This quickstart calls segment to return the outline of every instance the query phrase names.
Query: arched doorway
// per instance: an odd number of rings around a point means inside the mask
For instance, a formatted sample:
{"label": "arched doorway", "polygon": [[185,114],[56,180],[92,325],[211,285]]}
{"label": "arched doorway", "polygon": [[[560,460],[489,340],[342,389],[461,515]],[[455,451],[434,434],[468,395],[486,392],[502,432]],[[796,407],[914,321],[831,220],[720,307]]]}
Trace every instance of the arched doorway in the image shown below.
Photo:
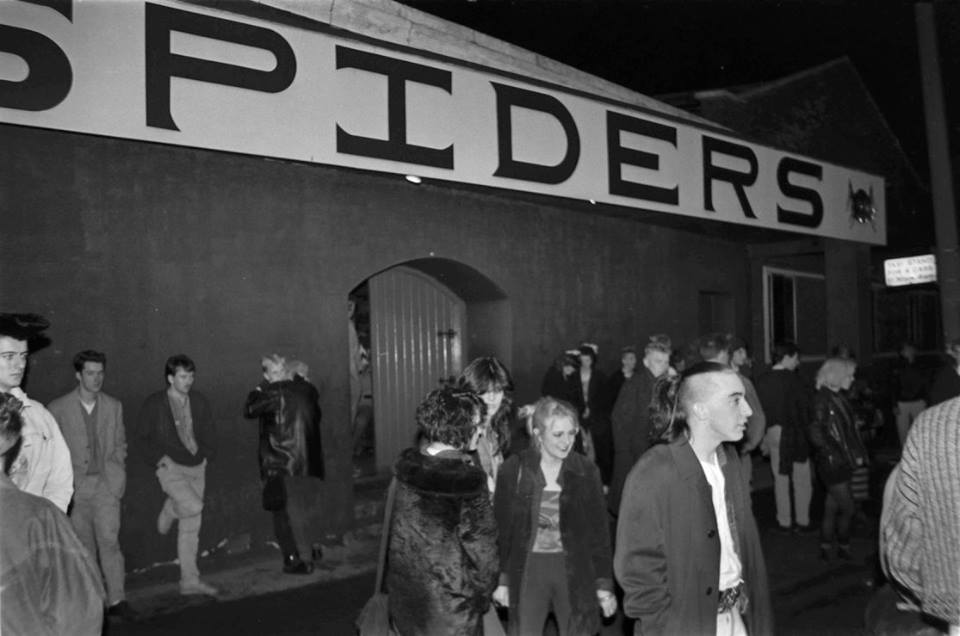
{"label": "arched doorway", "polygon": [[[414,442],[416,406],[429,391],[454,380],[467,362],[477,356],[494,355],[510,365],[512,327],[509,302],[506,295],[495,283],[472,267],[447,259],[430,258],[405,262],[371,276],[350,294],[358,308],[355,325],[361,345],[368,346],[370,365],[369,385],[372,396],[372,424],[359,422],[368,429],[354,432],[373,447],[361,449],[367,454],[355,463],[357,476],[386,471],[391,467],[399,452]],[[351,396],[363,406],[365,385],[361,383],[359,396]]]}

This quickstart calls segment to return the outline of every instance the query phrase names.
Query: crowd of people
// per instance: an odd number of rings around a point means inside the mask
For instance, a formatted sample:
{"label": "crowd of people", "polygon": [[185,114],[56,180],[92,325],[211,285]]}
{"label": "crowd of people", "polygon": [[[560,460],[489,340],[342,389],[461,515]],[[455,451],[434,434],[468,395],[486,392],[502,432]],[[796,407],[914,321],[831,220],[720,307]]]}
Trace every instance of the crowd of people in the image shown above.
{"label": "crowd of people", "polygon": [[[126,600],[124,559],[119,542],[122,500],[126,484],[127,444],[122,403],[102,391],[107,365],[105,353],[92,350],[79,351],[72,359],[77,387],[45,406],[27,396],[21,387],[26,375],[29,352],[45,339],[48,321],[34,314],[0,314],[0,436],[4,467],[0,480],[0,608],[1,631],[8,634],[100,635],[105,616],[136,621],[138,614]],[[180,571],[179,591],[183,595],[217,596],[219,590],[201,579],[197,561],[203,511],[207,462],[216,456],[217,442],[210,402],[194,388],[196,365],[186,354],[171,355],[164,366],[165,387],[146,397],[136,419],[137,456],[153,470],[165,498],[156,520],[156,531],[163,536],[177,526],[176,552]],[[321,415],[317,389],[309,382],[307,365],[274,354],[261,359],[263,379],[246,398],[245,416],[259,420],[260,437],[259,456],[263,490],[262,507],[273,514],[274,531],[283,556],[283,573],[310,574],[313,560],[302,560],[290,523],[285,479],[300,476],[323,477],[323,459],[319,425]]]}
{"label": "crowd of people", "polygon": [[[511,635],[541,635],[551,614],[560,636],[595,634],[620,608],[639,634],[773,634],[773,616],[764,558],[751,502],[753,454],[769,454],[780,532],[812,534],[810,506],[814,477],[826,491],[819,532],[822,559],[852,559],[850,540],[858,480],[871,464],[855,394],[856,360],[842,350],[824,360],[811,387],[799,376],[800,352],[792,342],[775,346],[769,371],[748,377],[746,343],[727,334],[708,334],[680,357],[667,336],[655,335],[641,348],[623,348],[618,370],[607,378],[598,366],[599,348],[590,342],[562,353],[546,372],[537,402],[517,407],[511,373],[496,357],[478,358],[465,367],[455,383],[428,394],[416,411],[417,439],[395,462],[384,556],[390,625],[398,635],[497,634],[505,610]],[[0,492],[4,530],[0,533],[2,629],[11,633],[98,634],[105,614],[135,620],[124,593],[124,563],[118,540],[127,448],[121,403],[101,391],[108,361],[103,353],[87,349],[73,356],[76,388],[43,407],[22,390],[29,352],[49,324],[34,314],[0,314]],[[960,340],[947,347],[957,363],[940,372],[932,384],[914,374],[913,348],[905,345],[894,392],[904,456],[887,484],[881,531],[884,565],[900,596],[915,610],[960,633],[960,464],[960,396],[960,379]],[[186,595],[217,595],[217,590],[200,578],[197,561],[207,462],[217,454],[210,404],[194,387],[196,364],[186,355],[174,355],[164,364],[165,387],[145,399],[135,425],[138,453],[154,470],[165,499],[155,523],[159,534],[176,527],[181,592]],[[319,398],[304,363],[274,355],[261,358],[262,381],[248,394],[243,415],[259,422],[262,507],[271,514],[286,574],[309,574],[314,564],[300,555],[289,521],[287,478],[323,475]],[[946,400],[928,409],[933,394]]]}
{"label": "crowd of people", "polygon": [[[620,606],[637,634],[774,634],[767,570],[750,499],[754,453],[770,456],[779,531],[798,535],[820,533],[820,558],[852,560],[851,527],[857,504],[857,476],[870,468],[866,423],[853,385],[858,364],[848,351],[838,350],[824,360],[809,386],[798,372],[801,351],[791,342],[779,343],[772,352],[772,366],[752,379],[745,374],[749,356],[744,342],[725,333],[700,337],[693,356],[677,356],[668,337],[655,334],[640,351],[630,346],[621,350],[620,369],[607,378],[597,365],[598,347],[590,342],[561,353],[546,371],[537,403],[517,408],[511,401],[513,382],[507,369],[495,357],[473,360],[456,385],[429,393],[417,413],[419,443],[404,452],[393,471],[399,494],[390,525],[386,569],[391,624],[397,634],[493,634],[502,631],[496,608],[506,608],[510,635],[541,635],[551,613],[559,635],[595,634]],[[915,558],[917,551],[939,549],[960,535],[960,515],[942,528],[948,514],[960,514],[960,501],[938,499],[935,514],[915,481],[927,472],[959,482],[954,452],[938,449],[939,464],[928,470],[909,443],[898,480],[887,489],[899,497],[885,518],[891,578],[916,607],[955,627],[960,621],[957,542],[932,563]],[[815,478],[826,492],[818,529],[811,524],[810,504]],[[950,412],[921,408],[918,424],[927,419],[957,423],[955,398]],[[508,429],[513,418],[523,423],[530,440],[525,448]],[[917,390],[898,368],[904,399]],[[959,437],[952,435],[946,444],[954,451]]]}

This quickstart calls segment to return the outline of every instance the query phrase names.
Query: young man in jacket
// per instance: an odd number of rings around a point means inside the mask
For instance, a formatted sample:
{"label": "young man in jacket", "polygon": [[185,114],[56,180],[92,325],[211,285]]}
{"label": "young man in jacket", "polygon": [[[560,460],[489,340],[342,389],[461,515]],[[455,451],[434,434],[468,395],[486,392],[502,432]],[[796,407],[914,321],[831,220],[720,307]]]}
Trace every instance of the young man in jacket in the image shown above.
{"label": "young man in jacket", "polygon": [[211,410],[204,396],[191,390],[194,381],[195,363],[188,357],[181,354],[170,357],[165,364],[167,388],[147,397],[142,407],[138,423],[138,434],[143,452],[152,466],[156,466],[156,474],[163,491],[167,496],[157,521],[158,533],[167,534],[174,521],[178,522],[177,552],[181,570],[180,591],[183,595],[218,595],[218,590],[200,579],[197,563],[197,557],[205,483],[205,470],[207,462],[215,453],[215,434]]}
{"label": "young man in jacket", "polygon": [[[767,419],[767,429],[762,445],[769,451],[774,482],[774,492],[778,526],[782,532],[811,533],[817,530],[810,525],[810,508],[813,486],[807,430],[812,418],[811,391],[802,381],[796,371],[800,364],[800,351],[794,343],[786,342],[774,346],[772,358],[774,364],[771,370],[757,378],[756,390]],[[793,515],[791,515],[791,488],[793,496]]]}
{"label": "young man in jacket", "polygon": [[70,517],[78,536],[91,555],[96,557],[103,575],[108,595],[108,615],[132,621],[136,616],[125,599],[124,580],[124,559],[119,542],[121,503],[126,483],[125,461],[127,452],[122,406],[118,400],[102,392],[106,363],[105,353],[86,349],[74,355],[73,364],[78,384],[74,390],[50,402],[48,409],[57,421],[69,449],[73,468],[75,493]]}
{"label": "young man in jacket", "polygon": [[742,438],[751,411],[744,398],[744,386],[735,371],[723,365],[705,362],[695,365],[676,378],[660,380],[653,391],[657,409],[653,423],[673,441],[653,447],[635,464],[626,481],[618,523],[614,571],[624,591],[624,609],[627,616],[636,619],[634,634],[664,634],[744,636],[774,633],[765,565],[748,493],[741,478],[740,457],[731,444]]}

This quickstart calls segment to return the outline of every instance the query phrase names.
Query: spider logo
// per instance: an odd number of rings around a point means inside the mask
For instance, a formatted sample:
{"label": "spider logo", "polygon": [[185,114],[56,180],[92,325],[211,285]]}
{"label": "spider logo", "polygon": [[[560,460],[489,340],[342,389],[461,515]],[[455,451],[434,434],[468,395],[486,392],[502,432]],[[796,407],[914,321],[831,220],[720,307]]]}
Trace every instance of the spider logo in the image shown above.
{"label": "spider logo", "polygon": [[877,211],[873,204],[873,189],[871,184],[869,192],[861,188],[854,191],[852,182],[848,182],[848,207],[851,212],[850,226],[852,227],[855,222],[861,224],[870,223],[871,227],[876,231],[875,220]]}

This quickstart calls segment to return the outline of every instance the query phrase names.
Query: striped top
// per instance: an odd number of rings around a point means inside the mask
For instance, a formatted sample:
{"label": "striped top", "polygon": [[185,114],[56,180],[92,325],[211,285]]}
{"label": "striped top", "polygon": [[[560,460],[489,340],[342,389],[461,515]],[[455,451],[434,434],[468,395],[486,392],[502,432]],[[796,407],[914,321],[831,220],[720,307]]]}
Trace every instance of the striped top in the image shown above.
{"label": "striped top", "polygon": [[955,625],[960,623],[960,397],[923,411],[910,430],[896,474],[886,494],[881,522],[881,548],[891,576],[910,593],[921,611]]}

